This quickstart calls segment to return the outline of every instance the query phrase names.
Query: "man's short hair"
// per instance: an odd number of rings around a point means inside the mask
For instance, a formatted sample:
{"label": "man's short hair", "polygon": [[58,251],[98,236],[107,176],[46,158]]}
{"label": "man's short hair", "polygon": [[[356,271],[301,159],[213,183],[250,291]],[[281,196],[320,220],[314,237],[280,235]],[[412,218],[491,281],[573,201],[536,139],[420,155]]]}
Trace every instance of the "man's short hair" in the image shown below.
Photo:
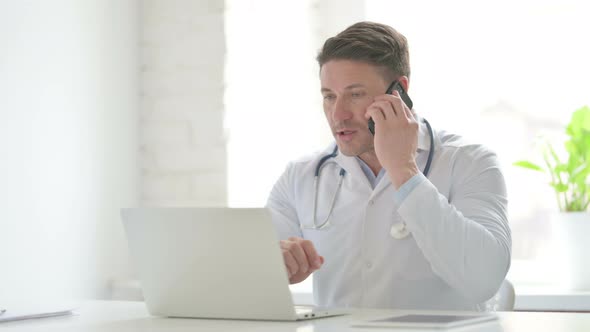
{"label": "man's short hair", "polygon": [[384,68],[387,80],[391,80],[395,77],[400,76],[410,76],[410,71],[409,52],[407,40],[403,35],[391,27],[383,24],[371,22],[359,22],[347,28],[335,36],[327,39],[317,57],[320,68],[327,62],[331,60],[351,60],[363,62]]}

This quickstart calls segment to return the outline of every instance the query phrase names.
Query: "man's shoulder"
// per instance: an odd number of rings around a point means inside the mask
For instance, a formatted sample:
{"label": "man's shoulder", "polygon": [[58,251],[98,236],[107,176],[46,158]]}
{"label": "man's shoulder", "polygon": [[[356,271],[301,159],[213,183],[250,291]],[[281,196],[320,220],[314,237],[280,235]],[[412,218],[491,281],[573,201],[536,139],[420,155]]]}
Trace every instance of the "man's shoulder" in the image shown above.
{"label": "man's shoulder", "polygon": [[496,165],[497,161],[497,157],[495,152],[484,144],[472,141],[460,135],[444,131],[438,132],[438,138],[443,154],[448,154],[451,159],[457,162],[474,163],[473,166],[480,164],[473,162],[486,160]]}
{"label": "man's shoulder", "polygon": [[335,147],[335,143],[333,143],[321,150],[317,150],[313,152],[304,155],[291,161],[290,164],[293,167],[305,167],[311,165],[315,165],[319,159],[323,157],[332,153]]}
{"label": "man's shoulder", "polygon": [[438,138],[441,145],[444,148],[452,150],[475,151],[482,151],[493,152],[488,147],[481,143],[474,142],[460,135],[452,133],[445,131],[440,131],[438,134]]}

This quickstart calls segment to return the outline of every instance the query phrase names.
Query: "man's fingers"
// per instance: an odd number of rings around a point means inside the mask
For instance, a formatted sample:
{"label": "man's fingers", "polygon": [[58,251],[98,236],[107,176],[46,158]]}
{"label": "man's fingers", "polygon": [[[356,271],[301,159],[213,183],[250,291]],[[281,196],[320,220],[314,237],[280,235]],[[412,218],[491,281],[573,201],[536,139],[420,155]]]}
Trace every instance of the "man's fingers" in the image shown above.
{"label": "man's fingers", "polygon": [[308,272],[310,265],[307,258],[306,254],[304,250],[301,246],[302,239],[294,238],[287,241],[281,241],[281,246],[283,250],[287,250],[292,256],[296,262],[298,266],[298,272]]}
{"label": "man's fingers", "polygon": [[301,245],[301,244],[296,242],[292,247],[290,252],[292,253],[294,257],[298,264],[300,273],[301,272],[307,272],[309,269],[309,264],[306,253],[305,252]]}
{"label": "man's fingers", "polygon": [[404,107],[404,109],[406,116],[408,119],[408,121],[417,121],[415,114],[407,107]]}
{"label": "man's fingers", "polygon": [[288,251],[283,250],[283,257],[285,264],[286,265],[289,277],[290,278],[298,272],[299,268],[297,263],[295,259],[292,254]]}
{"label": "man's fingers", "polygon": [[375,123],[380,122],[385,120],[385,116],[380,108],[371,106],[367,109],[365,116],[368,120],[369,117],[372,118]]}
{"label": "man's fingers", "polygon": [[[301,238],[294,238],[296,237],[285,240],[281,240],[280,244],[283,254],[284,261],[288,272],[290,281],[293,282],[298,282],[304,279],[314,271],[320,268],[324,261],[324,258],[318,254],[312,242]],[[298,281],[292,281],[294,280],[300,280]]]}
{"label": "man's fingers", "polygon": [[315,269],[319,269],[323,263],[321,258],[318,254],[312,242],[308,240],[306,240],[301,242],[301,246],[303,249],[307,257],[307,259],[311,266]]}
{"label": "man's fingers", "polygon": [[397,112],[394,108],[393,103],[389,100],[378,100],[380,101],[375,101],[371,106],[371,107],[375,107],[380,108],[385,117],[385,119],[392,119],[396,117],[397,116]]}
{"label": "man's fingers", "polygon": [[380,102],[385,101],[390,103],[394,111],[397,116],[404,116],[404,113],[401,112],[406,110],[409,109],[405,104],[397,91],[394,91],[391,95],[387,94],[381,95],[375,97],[375,102]]}

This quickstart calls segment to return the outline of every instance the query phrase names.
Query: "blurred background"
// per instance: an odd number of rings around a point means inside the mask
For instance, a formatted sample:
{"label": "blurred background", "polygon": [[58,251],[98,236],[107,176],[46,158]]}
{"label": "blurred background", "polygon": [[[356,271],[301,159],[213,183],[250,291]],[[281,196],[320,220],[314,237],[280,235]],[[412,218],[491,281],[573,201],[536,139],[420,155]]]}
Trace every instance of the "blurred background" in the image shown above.
{"label": "blurred background", "polygon": [[[484,143],[498,153],[508,185],[510,220],[513,232],[513,263],[508,277],[517,285],[542,285],[557,282],[560,273],[550,265],[552,255],[550,217],[559,210],[546,175],[517,168],[511,164],[520,159],[539,161],[535,143],[539,136],[560,139],[573,111],[590,102],[590,44],[589,5],[584,0],[494,1],[301,0],[297,1],[243,0],[0,0],[0,283],[0,298],[30,296],[92,298],[124,298],[125,286],[136,278],[130,263],[118,209],[133,206],[207,206],[262,207],[273,184],[289,161],[323,148],[333,140],[322,112],[316,55],[324,40],[357,21],[370,20],[392,25],[409,39],[412,70],[410,91],[416,111],[428,119],[435,129],[455,132],[472,141]],[[310,281],[292,287],[297,292],[311,292]]]}

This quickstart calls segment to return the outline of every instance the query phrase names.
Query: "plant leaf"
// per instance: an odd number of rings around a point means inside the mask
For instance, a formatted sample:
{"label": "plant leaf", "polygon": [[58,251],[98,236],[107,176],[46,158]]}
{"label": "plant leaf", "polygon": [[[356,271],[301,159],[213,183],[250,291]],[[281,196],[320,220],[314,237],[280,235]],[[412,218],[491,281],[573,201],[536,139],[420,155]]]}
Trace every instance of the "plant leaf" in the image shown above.
{"label": "plant leaf", "polygon": [[558,156],[553,147],[550,143],[547,143],[547,148],[549,152],[551,157],[552,157],[557,164],[560,164],[561,162]]}
{"label": "plant leaf", "polygon": [[555,172],[560,173],[569,173],[569,169],[567,164],[556,164],[554,168]]}
{"label": "plant leaf", "polygon": [[566,133],[574,138],[578,137],[582,137],[583,131],[590,131],[590,109],[588,106],[584,106],[575,111],[572,115],[571,121],[566,128]]}
{"label": "plant leaf", "polygon": [[536,164],[533,163],[525,160],[521,160],[521,161],[514,162],[513,165],[516,166],[521,167],[532,170],[544,172],[544,169]]}
{"label": "plant leaf", "polygon": [[576,182],[581,186],[583,186],[587,177],[590,172],[590,164],[589,162],[585,162],[580,165],[570,173],[570,182]]}
{"label": "plant leaf", "polygon": [[551,186],[559,193],[563,193],[567,191],[568,190],[568,186],[567,184],[559,183],[552,183]]}

